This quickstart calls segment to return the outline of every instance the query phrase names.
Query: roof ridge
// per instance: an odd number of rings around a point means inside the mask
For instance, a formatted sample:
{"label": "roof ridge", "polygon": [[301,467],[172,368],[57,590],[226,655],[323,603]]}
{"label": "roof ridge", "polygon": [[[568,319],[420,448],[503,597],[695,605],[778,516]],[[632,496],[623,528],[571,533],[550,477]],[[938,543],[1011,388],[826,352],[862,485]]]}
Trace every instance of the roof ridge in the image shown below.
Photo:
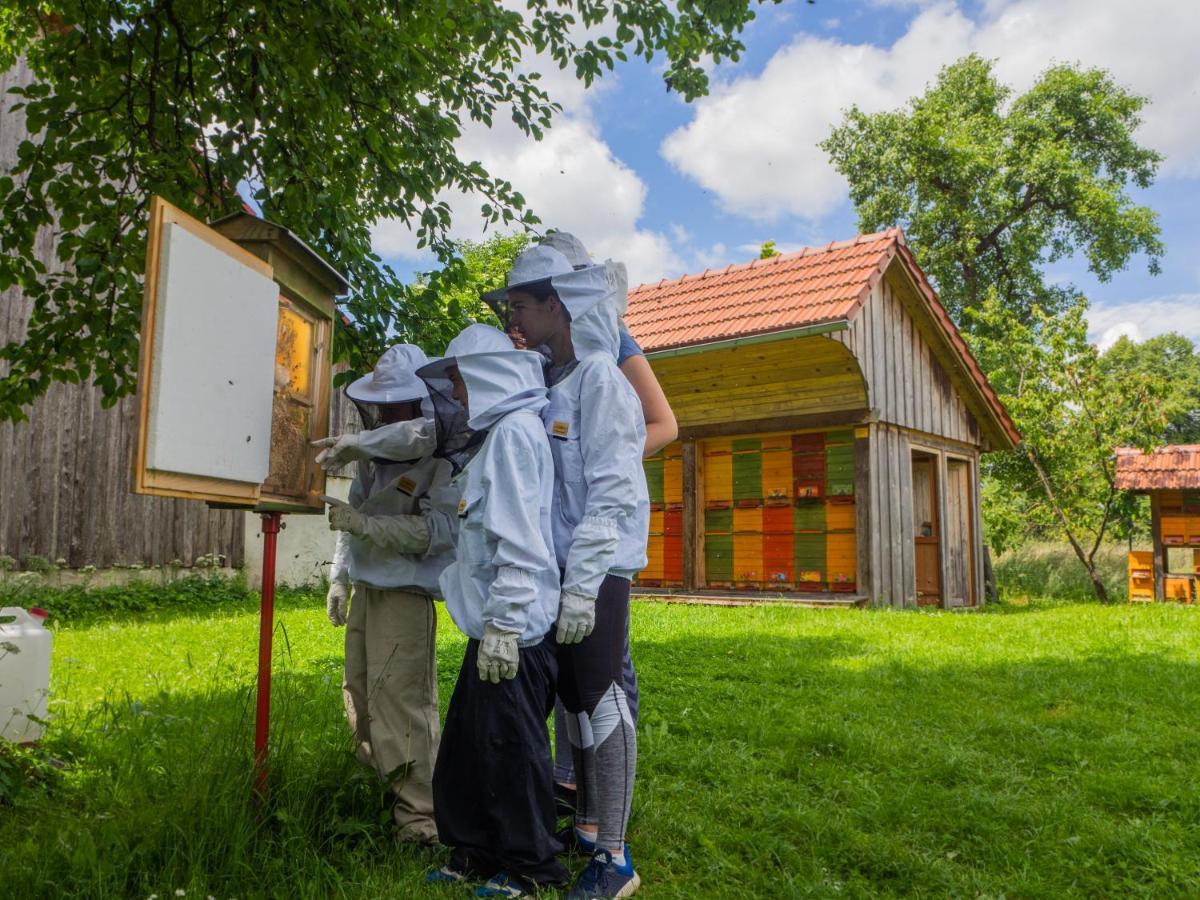
{"label": "roof ridge", "polygon": [[824,245],[802,247],[797,250],[779,254],[766,258],[758,257],[742,263],[731,262],[719,267],[709,267],[698,273],[687,273],[672,279],[662,278],[657,283],[649,282],[640,284],[630,290],[631,294],[645,289],[658,288],[673,284],[680,284],[688,280],[699,281],[715,275],[722,275],[759,266],[778,265],[788,261],[849,248],[883,240],[894,240],[903,245],[908,246],[902,230],[899,226],[893,226],[884,230],[865,234],[861,233],[852,238],[840,241],[831,241]]}

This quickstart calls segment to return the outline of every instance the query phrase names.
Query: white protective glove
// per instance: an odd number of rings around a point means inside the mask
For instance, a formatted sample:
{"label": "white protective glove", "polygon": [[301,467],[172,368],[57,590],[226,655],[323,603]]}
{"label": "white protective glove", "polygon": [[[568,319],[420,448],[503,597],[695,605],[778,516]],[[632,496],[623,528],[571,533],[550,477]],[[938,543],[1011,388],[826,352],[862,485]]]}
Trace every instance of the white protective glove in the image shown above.
{"label": "white protective glove", "polygon": [[592,633],[595,623],[595,598],[569,591],[564,591],[561,596],[556,639],[559,644],[573,644],[581,642]]}
{"label": "white protective glove", "polygon": [[345,582],[330,582],[327,594],[326,608],[329,621],[336,627],[346,625],[347,600],[350,587]]}
{"label": "white protective glove", "polygon": [[370,458],[370,454],[359,447],[360,439],[360,432],[332,436],[312,441],[310,445],[323,449],[316,456],[315,461],[323,469],[327,471],[353,461],[364,460]]}
{"label": "white protective glove", "polygon": [[477,654],[477,666],[480,679],[498,685],[502,679],[514,679],[518,671],[519,659],[518,645],[519,633],[501,630],[489,622],[485,624],[483,637],[480,642]]}
{"label": "white protective glove", "polygon": [[357,511],[349,504],[336,498],[326,495],[321,495],[320,499],[329,505],[328,517],[330,530],[346,532],[354,536],[361,536],[365,530],[368,517]]}

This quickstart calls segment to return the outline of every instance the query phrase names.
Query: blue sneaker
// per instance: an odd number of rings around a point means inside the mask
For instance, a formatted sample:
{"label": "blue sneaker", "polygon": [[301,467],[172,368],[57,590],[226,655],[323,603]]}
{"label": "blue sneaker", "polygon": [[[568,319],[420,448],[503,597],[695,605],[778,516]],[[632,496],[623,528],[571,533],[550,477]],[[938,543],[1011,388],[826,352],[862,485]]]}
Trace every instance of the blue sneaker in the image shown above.
{"label": "blue sneaker", "polygon": [[605,849],[597,850],[567,896],[567,900],[604,900],[604,898],[620,898],[629,897],[635,894],[640,884],[640,878],[634,870],[628,846],[625,846],[625,863],[622,867],[614,863],[611,853]]}
{"label": "blue sneaker", "polygon": [[536,889],[534,885],[518,876],[513,876],[501,871],[474,892],[474,897],[498,897],[502,898],[515,897],[521,897],[536,893]]}
{"label": "blue sneaker", "polygon": [[427,884],[449,884],[462,883],[468,880],[466,874],[452,868],[447,865],[429,872],[426,876],[425,880]]}

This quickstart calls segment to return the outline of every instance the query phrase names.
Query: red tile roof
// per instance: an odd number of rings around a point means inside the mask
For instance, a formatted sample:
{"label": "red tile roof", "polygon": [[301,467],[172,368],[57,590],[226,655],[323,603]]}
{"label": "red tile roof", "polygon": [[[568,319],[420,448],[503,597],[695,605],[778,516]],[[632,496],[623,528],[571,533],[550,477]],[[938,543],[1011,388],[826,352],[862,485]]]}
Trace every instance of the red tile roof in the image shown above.
{"label": "red tile roof", "polygon": [[891,230],[743,264],[707,270],[700,274],[643,285],[630,292],[625,322],[643,349],[648,352],[846,320],[854,312],[893,257],[896,244],[904,239],[899,229]]}
{"label": "red tile roof", "polygon": [[639,286],[630,292],[625,325],[647,353],[846,321],[853,318],[895,257],[901,258],[934,321],[956,353],[1000,429],[1015,446],[1022,438],[913,256],[899,227],[739,265],[707,270],[701,274]]}
{"label": "red tile roof", "polygon": [[1155,449],[1149,455],[1136,448],[1117,448],[1116,453],[1117,466],[1115,484],[1118,489],[1138,491],[1192,489],[1200,489],[1200,445],[1174,445]]}

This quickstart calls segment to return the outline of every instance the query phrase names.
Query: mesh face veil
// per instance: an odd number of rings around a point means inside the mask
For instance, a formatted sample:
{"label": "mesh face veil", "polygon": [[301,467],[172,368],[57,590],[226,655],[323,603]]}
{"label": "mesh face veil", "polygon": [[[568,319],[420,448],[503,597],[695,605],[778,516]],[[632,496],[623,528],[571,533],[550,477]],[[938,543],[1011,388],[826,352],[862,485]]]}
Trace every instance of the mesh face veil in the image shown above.
{"label": "mesh face veil", "polygon": [[486,437],[486,430],[473,430],[468,425],[469,414],[466,408],[452,396],[453,385],[448,377],[437,375],[422,376],[427,388],[432,404],[432,415],[436,429],[436,447],[433,456],[447,460],[451,465],[453,474],[457,475],[472,459]]}

